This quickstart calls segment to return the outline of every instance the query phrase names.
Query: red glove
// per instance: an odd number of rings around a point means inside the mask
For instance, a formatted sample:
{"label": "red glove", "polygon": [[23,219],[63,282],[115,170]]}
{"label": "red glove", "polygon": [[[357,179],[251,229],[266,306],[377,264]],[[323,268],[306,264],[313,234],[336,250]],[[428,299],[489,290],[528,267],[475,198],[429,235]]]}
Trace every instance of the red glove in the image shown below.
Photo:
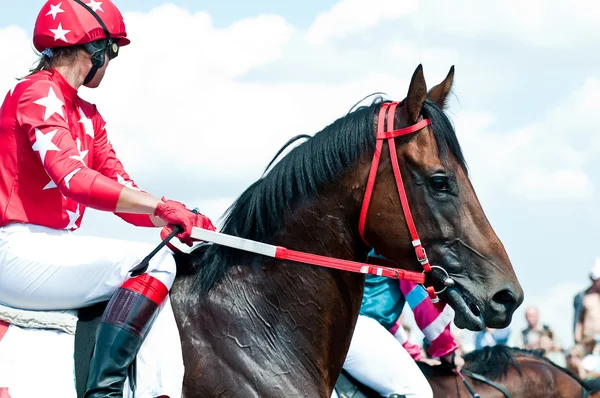
{"label": "red glove", "polygon": [[[213,231],[217,230],[216,229],[209,218],[199,213],[194,213],[190,211],[182,204],[178,202],[172,201],[167,202],[173,202],[178,204],[184,208],[188,212],[190,216],[189,220],[191,223],[188,234],[182,238],[179,236],[183,234],[177,235],[181,242],[188,245],[188,246],[192,246],[193,241],[197,241],[195,239],[191,239],[190,236],[192,227],[197,227]],[[173,228],[172,224],[181,225],[173,223],[168,223],[161,231],[160,235],[163,240],[172,232]],[[167,244],[170,249],[174,251],[178,251],[173,245]]]}
{"label": "red glove", "polygon": [[191,241],[190,237],[193,225],[195,221],[196,215],[185,207],[185,205],[177,201],[167,200],[163,197],[162,202],[158,204],[154,212],[154,216],[158,217],[168,225],[173,225],[181,227],[183,231],[175,236],[182,242],[191,246]]}

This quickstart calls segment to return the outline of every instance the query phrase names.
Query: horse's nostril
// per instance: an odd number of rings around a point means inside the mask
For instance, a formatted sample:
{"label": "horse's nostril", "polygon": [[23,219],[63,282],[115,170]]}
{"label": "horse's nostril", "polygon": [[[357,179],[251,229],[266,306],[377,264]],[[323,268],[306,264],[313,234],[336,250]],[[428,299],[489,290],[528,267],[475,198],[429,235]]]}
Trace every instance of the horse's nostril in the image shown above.
{"label": "horse's nostril", "polygon": [[494,294],[492,300],[497,303],[503,306],[509,311],[513,309],[517,306],[517,299],[515,295],[511,290],[507,289],[503,289]]}

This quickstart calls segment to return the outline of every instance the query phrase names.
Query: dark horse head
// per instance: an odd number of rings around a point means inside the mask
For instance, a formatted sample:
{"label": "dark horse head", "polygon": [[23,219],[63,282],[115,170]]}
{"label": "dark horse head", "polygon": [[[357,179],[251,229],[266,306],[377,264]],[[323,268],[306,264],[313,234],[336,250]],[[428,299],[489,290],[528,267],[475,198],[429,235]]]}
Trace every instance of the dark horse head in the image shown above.
{"label": "dark horse head", "polygon": [[[193,396],[215,396],[226,389],[242,396],[329,396],[343,363],[360,307],[365,275],[273,259],[216,245],[195,249],[191,257],[178,260],[193,264],[189,275],[180,274],[172,291],[173,306],[180,326],[186,366],[186,394]],[[523,294],[505,250],[486,218],[469,180],[465,163],[455,132],[444,111],[446,99],[452,87],[453,69],[442,83],[428,91],[420,65],[413,75],[407,95],[394,114],[395,129],[415,124],[425,117],[432,123],[413,134],[395,139],[398,162],[415,223],[432,263],[444,268],[457,283],[443,296],[456,310],[456,325],[475,330],[488,326],[501,327],[508,325],[513,312],[522,301]],[[377,117],[384,101],[379,99],[368,106],[359,107],[292,149],[263,176],[246,190],[229,209],[222,229],[224,233],[315,254],[363,262],[371,249],[361,239],[358,225],[370,167],[376,145]],[[401,206],[389,156],[385,143],[364,230],[364,236],[377,252],[391,259],[402,268],[421,271],[421,264],[417,261]]]}
{"label": "dark horse head", "polygon": [[[454,72],[453,67],[444,81],[428,92],[420,66],[413,75],[406,98],[396,114],[395,129],[412,125],[425,118],[431,119],[431,125],[408,137],[396,140],[398,158],[410,204],[421,239],[433,264],[443,267],[458,284],[448,290],[444,297],[456,311],[455,325],[473,330],[483,329],[484,325],[498,328],[509,325],[514,310],[522,303],[523,293],[505,249],[486,217],[469,179],[464,158],[452,126],[443,111],[447,97],[452,87]],[[366,223],[365,236],[378,252],[393,260],[403,268],[421,270],[421,265],[415,258],[404,216],[395,192],[394,180],[389,160],[381,159],[388,166],[381,169]],[[362,199],[363,182],[367,177],[370,153],[364,153],[355,171],[347,178],[348,186],[354,189],[353,195],[358,200]]]}

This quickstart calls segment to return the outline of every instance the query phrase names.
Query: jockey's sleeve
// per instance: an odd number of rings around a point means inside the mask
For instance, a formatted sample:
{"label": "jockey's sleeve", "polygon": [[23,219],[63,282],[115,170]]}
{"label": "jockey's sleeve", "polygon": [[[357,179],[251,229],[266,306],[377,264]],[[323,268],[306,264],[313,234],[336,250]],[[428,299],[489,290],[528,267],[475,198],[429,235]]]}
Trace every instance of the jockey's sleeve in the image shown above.
{"label": "jockey's sleeve", "polygon": [[393,326],[388,330],[393,334],[397,341],[401,343],[404,348],[415,361],[420,361],[423,357],[421,347],[414,344],[410,342],[407,334],[399,318]]}
{"label": "jockey's sleeve", "polygon": [[[122,163],[117,157],[113,147],[108,139],[104,121],[98,113],[97,117],[101,123],[101,127],[95,136],[94,143],[94,163],[93,168],[117,183],[132,189],[142,191],[135,183],[126,172]],[[155,227],[152,221],[149,214],[142,214],[113,212],[125,221],[133,225],[143,227]]]}
{"label": "jockey's sleeve", "polygon": [[27,134],[32,148],[39,156],[46,172],[64,196],[84,205],[98,210],[115,211],[123,186],[89,167],[78,150],[77,145],[70,132],[65,113],[65,100],[56,84],[46,81],[39,81],[32,84],[20,95],[17,111],[17,123]]}
{"label": "jockey's sleeve", "polygon": [[410,281],[400,280],[400,286],[401,290],[413,312],[417,325],[431,344],[428,353],[433,357],[438,358],[454,351],[458,348],[458,344],[453,337],[450,329],[450,325],[453,315],[452,311],[449,306],[445,306],[443,311],[441,312],[435,307],[428,295],[426,290],[422,286]]}

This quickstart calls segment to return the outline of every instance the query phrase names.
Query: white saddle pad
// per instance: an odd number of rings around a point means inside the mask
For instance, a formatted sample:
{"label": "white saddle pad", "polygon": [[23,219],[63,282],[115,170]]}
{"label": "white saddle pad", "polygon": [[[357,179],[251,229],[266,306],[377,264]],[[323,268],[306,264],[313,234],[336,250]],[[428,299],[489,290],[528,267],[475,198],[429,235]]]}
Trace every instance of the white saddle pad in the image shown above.
{"label": "white saddle pad", "polygon": [[49,329],[61,331],[73,335],[75,334],[78,317],[77,316],[77,311],[73,310],[49,311],[35,311],[16,309],[0,304],[0,320],[4,321],[23,328],[44,329]]}

